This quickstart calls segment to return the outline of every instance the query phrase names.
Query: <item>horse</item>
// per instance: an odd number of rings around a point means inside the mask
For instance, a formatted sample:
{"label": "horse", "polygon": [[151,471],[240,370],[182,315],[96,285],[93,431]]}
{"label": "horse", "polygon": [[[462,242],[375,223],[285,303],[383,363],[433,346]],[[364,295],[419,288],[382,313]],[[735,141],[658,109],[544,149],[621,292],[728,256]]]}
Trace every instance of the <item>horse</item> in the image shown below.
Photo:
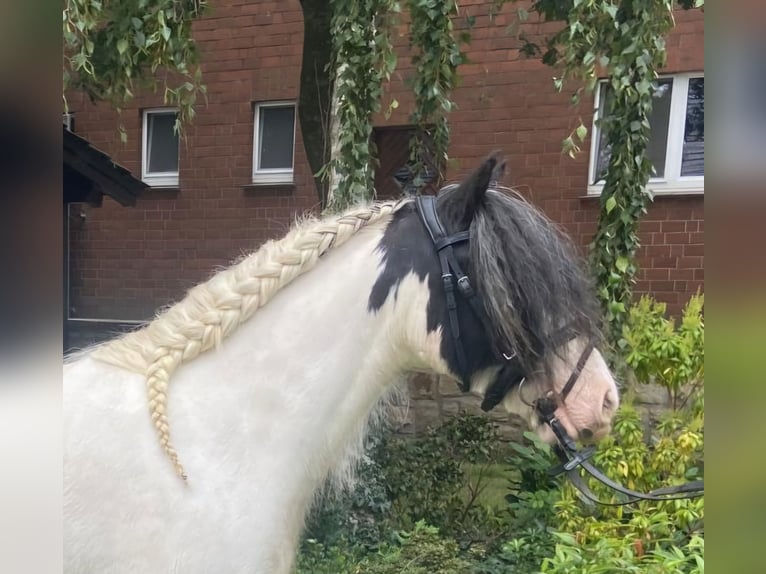
{"label": "horse", "polygon": [[[219,572],[285,574],[291,571],[307,512],[328,483],[342,488],[350,482],[370,425],[376,422],[408,373],[426,372],[461,380],[466,391],[485,398],[492,389],[505,409],[521,416],[546,442],[555,438],[535,413],[529,398],[561,391],[568,378],[578,380],[554,413],[569,435],[592,443],[607,436],[619,402],[617,385],[600,351],[598,303],[575,247],[561,230],[526,200],[494,184],[506,164],[492,154],[460,183],[443,187],[432,204],[450,244],[436,247],[413,198],[365,203],[339,214],[301,219],[283,239],[268,242],[196,286],[139,329],[65,357],[63,389],[64,513],[64,562],[66,572],[128,573]],[[463,268],[475,292],[474,301],[453,294],[441,266],[440,248],[448,249],[453,266]]]}

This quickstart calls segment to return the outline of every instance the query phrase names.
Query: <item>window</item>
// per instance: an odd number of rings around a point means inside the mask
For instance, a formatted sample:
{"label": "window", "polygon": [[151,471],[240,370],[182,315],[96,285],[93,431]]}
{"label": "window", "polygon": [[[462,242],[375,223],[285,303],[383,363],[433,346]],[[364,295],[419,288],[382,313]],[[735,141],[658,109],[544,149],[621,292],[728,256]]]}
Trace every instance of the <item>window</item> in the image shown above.
{"label": "window", "polygon": [[[650,117],[651,131],[647,153],[655,170],[647,187],[654,193],[687,193],[704,191],[704,77],[700,74],[680,74],[659,79],[654,96],[653,108]],[[603,177],[609,161],[610,151],[604,136],[596,125],[595,120],[602,115],[607,101],[614,96],[605,80],[600,84],[596,99],[596,112],[594,122],[588,193],[600,194],[603,184]]]}
{"label": "window", "polygon": [[143,118],[142,165],[142,181],[154,187],[177,187],[179,183],[179,138],[175,126],[177,115],[177,110],[164,108],[144,111]]}
{"label": "window", "polygon": [[296,110],[294,102],[270,102],[255,105],[253,172],[253,183],[266,184],[293,183],[295,124]]}

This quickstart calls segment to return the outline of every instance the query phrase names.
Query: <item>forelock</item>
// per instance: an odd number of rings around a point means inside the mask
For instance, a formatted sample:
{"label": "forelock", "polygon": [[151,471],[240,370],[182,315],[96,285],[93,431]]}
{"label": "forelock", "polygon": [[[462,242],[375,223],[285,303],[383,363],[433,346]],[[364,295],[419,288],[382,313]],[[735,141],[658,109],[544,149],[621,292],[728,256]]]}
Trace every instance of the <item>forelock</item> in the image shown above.
{"label": "forelock", "polygon": [[516,352],[527,371],[542,367],[548,370],[556,351],[562,344],[562,329],[569,337],[584,336],[598,341],[599,310],[592,283],[586,275],[583,261],[569,238],[539,210],[521,197],[493,190],[488,192],[482,205],[476,212],[470,230],[470,264],[471,275],[485,308],[493,341],[500,352]]}

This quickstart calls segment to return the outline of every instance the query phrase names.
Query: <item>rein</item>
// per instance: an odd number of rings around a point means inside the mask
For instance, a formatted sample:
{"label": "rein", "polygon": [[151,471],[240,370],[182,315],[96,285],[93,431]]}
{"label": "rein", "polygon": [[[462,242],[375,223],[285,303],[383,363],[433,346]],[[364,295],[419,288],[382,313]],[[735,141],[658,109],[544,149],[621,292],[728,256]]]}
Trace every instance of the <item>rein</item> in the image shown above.
{"label": "rein", "polygon": [[[697,498],[704,495],[704,480],[691,481],[684,484],[656,489],[645,494],[625,487],[611,479],[591,464],[589,460],[595,452],[595,447],[589,447],[579,451],[574,441],[568,434],[555,415],[558,403],[555,398],[548,396],[534,401],[534,407],[540,417],[552,430],[558,442],[554,451],[562,463],[548,471],[549,477],[564,473],[576,488],[581,499],[588,504],[597,504],[605,506],[621,506],[643,501],[662,501]],[[598,498],[587,485],[578,472],[578,466],[598,481],[626,498],[625,500],[617,502],[606,502]]]}
{"label": "rein", "polygon": [[[606,476],[589,462],[595,451],[595,446],[579,450],[556,416],[555,411],[564,402],[576,383],[596,344],[591,341],[586,346],[562,390],[558,395],[552,391],[530,403],[523,398],[522,388],[526,378],[516,353],[500,352],[505,361],[496,381],[487,389],[481,408],[486,412],[495,407],[515,385],[519,386],[520,399],[534,409],[542,421],[550,427],[559,443],[554,449],[562,464],[549,470],[550,477],[565,473],[579,493],[581,499],[588,504],[598,504],[608,506],[621,506],[644,500],[653,501],[663,501],[704,496],[704,485],[702,480],[691,481],[685,484],[657,489],[644,494],[625,487]],[[465,349],[462,343],[455,291],[468,303],[476,316],[482,323],[485,316],[482,305],[469,279],[460,266],[454,252],[453,245],[469,241],[469,231],[462,231],[448,236],[437,214],[437,200],[435,196],[420,195],[415,197],[416,209],[433,243],[440,261],[442,282],[446,300],[451,336],[460,372],[459,386],[464,393],[469,391],[469,370]],[[578,472],[578,467],[583,469],[600,482],[626,498],[620,502],[606,502],[599,499],[587,485]],[[562,343],[577,336],[564,329],[562,333]]]}

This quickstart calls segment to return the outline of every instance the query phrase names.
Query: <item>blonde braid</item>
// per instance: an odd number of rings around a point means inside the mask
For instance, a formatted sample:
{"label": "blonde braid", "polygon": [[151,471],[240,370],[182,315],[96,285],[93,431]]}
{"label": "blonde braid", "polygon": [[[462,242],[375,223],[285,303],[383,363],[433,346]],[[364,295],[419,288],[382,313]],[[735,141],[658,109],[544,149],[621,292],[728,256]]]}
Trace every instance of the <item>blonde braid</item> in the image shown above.
{"label": "blonde braid", "polygon": [[187,477],[171,442],[167,413],[167,390],[170,377],[179,365],[220,344],[226,337],[264,305],[281,289],[314,266],[325,252],[344,243],[362,228],[378,222],[389,216],[397,206],[397,202],[386,202],[354,210],[314,224],[308,224],[295,228],[283,240],[267,242],[258,251],[190,290],[183,300],[166,311],[144,328],[96,349],[93,356],[98,359],[145,374],[150,414],[162,448],[184,481]]}

